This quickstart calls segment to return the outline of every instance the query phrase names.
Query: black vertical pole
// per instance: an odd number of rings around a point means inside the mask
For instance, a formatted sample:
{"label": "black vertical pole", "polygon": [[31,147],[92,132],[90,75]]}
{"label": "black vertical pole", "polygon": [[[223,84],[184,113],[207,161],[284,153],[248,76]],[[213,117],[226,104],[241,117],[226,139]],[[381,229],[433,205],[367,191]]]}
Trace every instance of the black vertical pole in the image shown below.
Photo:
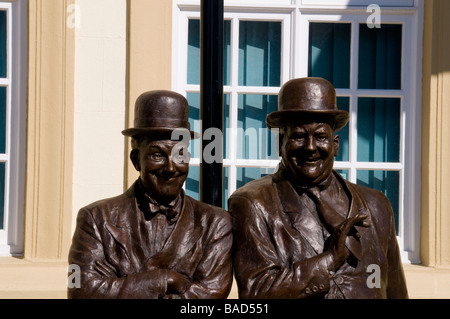
{"label": "black vertical pole", "polygon": [[[215,128],[223,132],[223,33],[224,7],[223,0],[201,0],[201,13],[200,20],[201,38],[200,48],[201,54],[200,91],[200,117],[202,125],[202,138],[207,130],[211,128]],[[214,151],[219,153],[211,154],[223,158],[223,141],[222,136],[215,136],[216,140],[202,140],[202,159],[200,165],[200,201],[220,207],[222,207],[223,163],[222,159],[207,163],[211,147],[205,153],[205,148],[208,144],[213,143],[217,146]]]}

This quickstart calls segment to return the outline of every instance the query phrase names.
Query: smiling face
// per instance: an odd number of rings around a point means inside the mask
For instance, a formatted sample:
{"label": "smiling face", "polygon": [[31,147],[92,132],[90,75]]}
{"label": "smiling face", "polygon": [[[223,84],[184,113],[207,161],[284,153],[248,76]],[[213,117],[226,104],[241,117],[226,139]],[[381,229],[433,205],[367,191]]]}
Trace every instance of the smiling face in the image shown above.
{"label": "smiling face", "polygon": [[297,185],[308,186],[317,185],[326,179],[332,172],[334,161],[334,156],[338,156],[339,146],[339,135],[333,136],[333,129],[329,124],[323,123],[307,123],[296,126],[288,126],[282,130],[283,137],[282,141],[281,150],[282,161],[289,174]]}
{"label": "smiling face", "polygon": [[131,159],[136,169],[140,172],[140,176],[147,194],[149,195],[161,204],[166,204],[174,200],[179,193],[187,177],[189,169],[189,155],[187,152],[187,146],[178,141],[168,140],[157,140],[145,139],[140,142],[138,147],[131,152]]}

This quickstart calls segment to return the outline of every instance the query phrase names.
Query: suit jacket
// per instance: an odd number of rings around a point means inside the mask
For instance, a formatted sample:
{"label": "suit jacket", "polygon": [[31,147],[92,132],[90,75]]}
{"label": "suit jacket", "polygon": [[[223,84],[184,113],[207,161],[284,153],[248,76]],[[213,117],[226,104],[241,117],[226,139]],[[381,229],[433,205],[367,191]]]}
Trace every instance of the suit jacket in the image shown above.
{"label": "suit jacket", "polygon": [[[68,298],[227,298],[232,282],[232,264],[231,259],[232,237],[230,216],[226,211],[193,199],[182,192],[183,202],[181,211],[173,231],[160,251],[151,256],[147,246],[149,234],[145,231],[145,219],[136,217],[143,213],[139,206],[139,184],[137,181],[129,190],[120,196],[99,201],[81,209],[78,214],[76,227],[69,255],[69,264],[77,264],[81,270],[81,288],[68,288]],[[166,270],[174,270],[190,278],[191,284],[184,294],[166,294],[165,274]]]}
{"label": "suit jacket", "polygon": [[232,216],[235,247],[233,261],[240,298],[283,298],[288,299],[312,297],[325,298],[408,298],[403,270],[394,228],[394,221],[392,208],[386,196],[379,191],[353,184],[342,179],[338,173],[332,172],[343,187],[350,200],[348,218],[358,213],[368,214],[367,221],[372,225],[367,228],[358,227],[358,231],[362,234],[361,240],[362,258],[355,264],[345,262],[336,272],[328,270],[328,255],[314,249],[314,239],[309,236],[313,227],[323,227],[305,216],[302,224],[293,225],[287,214],[299,212],[299,196],[281,171],[251,182],[234,192],[229,200],[229,210]]}

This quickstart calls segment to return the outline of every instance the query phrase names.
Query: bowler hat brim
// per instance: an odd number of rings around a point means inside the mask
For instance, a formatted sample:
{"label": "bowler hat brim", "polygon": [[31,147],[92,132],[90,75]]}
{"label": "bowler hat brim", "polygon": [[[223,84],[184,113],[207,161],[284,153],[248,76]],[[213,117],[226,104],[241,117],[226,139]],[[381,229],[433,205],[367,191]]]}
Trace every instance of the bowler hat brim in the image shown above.
{"label": "bowler hat brim", "polygon": [[322,118],[327,121],[327,122],[331,120],[334,124],[334,132],[338,131],[347,125],[350,116],[348,112],[341,110],[283,110],[281,111],[276,111],[269,114],[266,118],[266,124],[269,129],[274,128],[279,128],[287,123],[291,123],[297,121],[295,120],[303,121],[310,118],[313,119],[320,119]]}
{"label": "bowler hat brim", "polygon": [[[151,127],[149,128],[131,128],[123,130],[122,133],[123,135],[131,137],[139,135],[171,135],[174,130],[174,128],[167,128],[161,127],[155,128]],[[189,130],[191,139],[198,139],[200,135],[196,132],[190,131]]]}

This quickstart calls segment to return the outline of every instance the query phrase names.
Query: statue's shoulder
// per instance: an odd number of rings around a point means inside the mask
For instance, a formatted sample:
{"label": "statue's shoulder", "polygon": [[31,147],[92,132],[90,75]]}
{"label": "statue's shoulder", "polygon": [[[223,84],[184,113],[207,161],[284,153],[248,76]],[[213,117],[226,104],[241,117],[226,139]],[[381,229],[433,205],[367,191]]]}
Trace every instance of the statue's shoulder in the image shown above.
{"label": "statue's shoulder", "polygon": [[196,215],[204,215],[208,216],[209,215],[220,218],[228,218],[228,214],[223,208],[205,203],[195,199],[185,194],[184,199],[187,203],[184,205],[189,205]]}
{"label": "statue's shoulder", "polygon": [[230,197],[230,199],[240,197],[244,197],[252,201],[258,198],[267,198],[268,194],[272,193],[274,189],[274,175],[267,175],[260,178],[249,182],[244,185],[236,190]]}
{"label": "statue's shoulder", "polygon": [[350,189],[354,196],[355,191],[367,204],[368,208],[379,208],[377,209],[372,209],[372,211],[377,211],[381,213],[388,211],[390,212],[392,209],[391,203],[387,197],[382,191],[362,185],[357,184],[349,182],[350,181],[345,181],[349,190]]}

